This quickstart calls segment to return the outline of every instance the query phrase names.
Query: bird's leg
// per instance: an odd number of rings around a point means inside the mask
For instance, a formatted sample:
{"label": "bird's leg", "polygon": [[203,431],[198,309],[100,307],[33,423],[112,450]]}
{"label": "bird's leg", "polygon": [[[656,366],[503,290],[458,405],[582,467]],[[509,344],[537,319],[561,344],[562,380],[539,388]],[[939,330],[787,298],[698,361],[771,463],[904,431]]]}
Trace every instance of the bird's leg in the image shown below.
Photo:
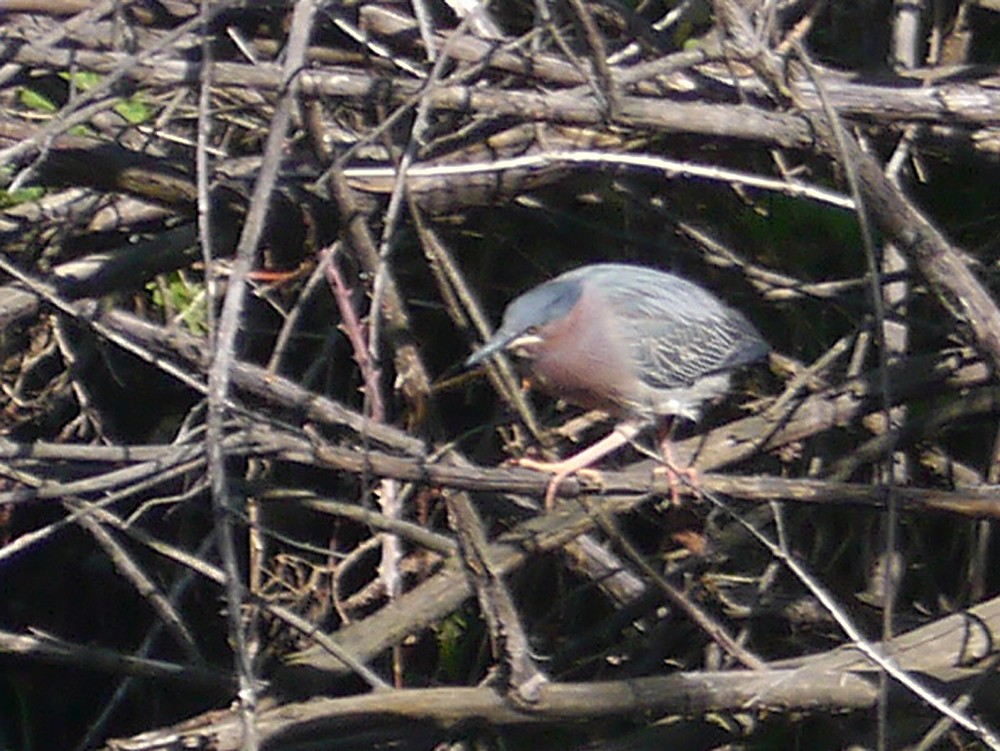
{"label": "bird's leg", "polygon": [[690,466],[683,469],[678,469],[674,461],[672,449],[673,420],[671,419],[660,434],[660,445],[663,464],[662,471],[666,472],[671,492],[671,502],[674,507],[679,506],[681,502],[680,498],[679,485],[682,476],[686,477],[686,483],[691,486],[694,491],[698,493],[698,475],[696,467]]}
{"label": "bird's leg", "polygon": [[595,462],[633,440],[641,430],[642,424],[631,420],[617,424],[613,431],[596,443],[567,458],[554,462],[541,461],[528,458],[516,459],[515,464],[526,468],[553,473],[545,494],[545,507],[547,511],[553,508],[558,487],[564,479],[587,468]]}

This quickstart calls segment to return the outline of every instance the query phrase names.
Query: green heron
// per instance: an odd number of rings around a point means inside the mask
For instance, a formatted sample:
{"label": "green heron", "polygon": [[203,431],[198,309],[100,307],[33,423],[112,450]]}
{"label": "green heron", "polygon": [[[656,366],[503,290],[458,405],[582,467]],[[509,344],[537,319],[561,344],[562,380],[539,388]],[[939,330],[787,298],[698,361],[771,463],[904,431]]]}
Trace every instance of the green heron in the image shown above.
{"label": "green heron", "polygon": [[[546,507],[551,508],[560,482],[629,442],[664,417],[682,417],[696,422],[703,404],[729,391],[731,371],[765,357],[770,348],[752,324],[741,314],[698,285],[676,275],[644,267],[621,264],[596,264],[573,269],[519,296],[506,307],[501,325],[492,338],[465,362],[469,368],[503,350],[526,359],[532,380],[545,392],[581,407],[605,411],[618,421],[614,430],[597,443],[557,463],[520,459],[519,465],[554,473],[546,494]],[[661,448],[676,500],[676,470],[672,467],[668,431],[662,431]]]}

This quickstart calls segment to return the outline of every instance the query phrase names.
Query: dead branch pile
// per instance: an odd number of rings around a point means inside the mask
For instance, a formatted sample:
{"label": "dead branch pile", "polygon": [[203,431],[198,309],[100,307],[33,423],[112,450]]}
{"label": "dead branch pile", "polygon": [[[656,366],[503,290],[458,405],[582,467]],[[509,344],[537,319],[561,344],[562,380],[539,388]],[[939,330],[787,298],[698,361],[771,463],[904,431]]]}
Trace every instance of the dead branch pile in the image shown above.
{"label": "dead branch pile", "polygon": [[[989,290],[1000,238],[1000,17],[992,3],[652,2],[341,3],[162,0],[1,0],[0,5],[0,319],[3,323],[0,545],[0,654],[12,680],[0,688],[0,746],[47,748],[496,748],[550,747],[713,748],[741,742],[776,748],[1000,747],[997,674],[1000,578],[992,521],[1000,516],[1000,443],[997,432],[1000,313]],[[527,393],[507,360],[474,374],[460,367],[512,296],[572,266],[608,259],[683,272],[747,313],[775,351],[697,425],[679,424],[674,459],[701,472],[676,508],[658,458],[636,445],[603,462],[601,478],[570,477],[552,513],[539,510],[548,477],[503,463],[526,454],[559,456],[607,431],[607,420]]]}

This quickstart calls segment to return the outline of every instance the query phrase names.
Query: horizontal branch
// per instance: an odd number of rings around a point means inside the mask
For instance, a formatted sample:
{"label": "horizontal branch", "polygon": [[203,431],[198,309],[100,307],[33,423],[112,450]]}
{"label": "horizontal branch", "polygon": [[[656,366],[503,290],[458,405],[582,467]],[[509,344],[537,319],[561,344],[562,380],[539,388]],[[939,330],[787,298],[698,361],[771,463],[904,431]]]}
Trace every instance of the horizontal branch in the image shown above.
{"label": "horizontal branch", "polygon": [[[994,126],[1000,109],[1000,89],[981,85],[977,77],[958,82],[944,81],[925,86],[912,79],[899,79],[894,85],[860,83],[828,71],[822,81],[831,105],[841,116],[889,124],[925,123],[985,127]],[[614,120],[616,125],[766,142],[788,147],[813,147],[814,139],[808,121],[800,115],[768,111],[752,105],[675,101],[668,98],[622,95]],[[545,92],[439,84],[425,93],[432,108],[541,121],[595,125],[607,123],[608,112],[596,98],[575,92]],[[74,68],[109,74],[128,67],[127,77],[148,86],[168,87],[195,84],[200,76],[198,63],[161,56],[153,61],[139,61],[123,53],[37,47],[26,41],[8,52],[7,59],[24,65],[58,71]],[[382,77],[360,69],[327,67],[302,71],[300,78],[301,93],[307,97],[333,97],[370,101],[388,96],[394,103],[404,103],[421,94],[423,83],[406,78],[387,82]],[[213,64],[213,87],[237,87],[277,93],[282,87],[281,66],[268,63],[247,64],[222,62]],[[798,83],[803,103],[820,110],[819,94],[806,82]],[[987,72],[982,78],[995,78],[995,72]]]}
{"label": "horizontal branch", "polygon": [[[528,707],[516,704],[491,687],[411,689],[289,703],[260,713],[261,736],[273,742],[308,736],[314,740],[334,733],[341,739],[352,731],[380,727],[389,739],[420,722],[443,730],[460,724],[525,725],[584,722],[600,719],[672,714],[690,716],[718,712],[872,709],[878,699],[874,668],[850,646],[820,654],[783,662],[764,671],[686,672],[673,675],[588,683],[549,683],[541,688],[537,702]],[[981,676],[975,665],[992,652],[1000,634],[1000,599],[994,599],[894,638],[889,652],[904,670],[915,670],[947,683],[968,681]],[[240,748],[241,732],[237,715],[210,713],[181,727],[164,729],[130,741],[129,749],[156,748],[161,738],[182,739],[184,744],[209,746],[223,751]]]}

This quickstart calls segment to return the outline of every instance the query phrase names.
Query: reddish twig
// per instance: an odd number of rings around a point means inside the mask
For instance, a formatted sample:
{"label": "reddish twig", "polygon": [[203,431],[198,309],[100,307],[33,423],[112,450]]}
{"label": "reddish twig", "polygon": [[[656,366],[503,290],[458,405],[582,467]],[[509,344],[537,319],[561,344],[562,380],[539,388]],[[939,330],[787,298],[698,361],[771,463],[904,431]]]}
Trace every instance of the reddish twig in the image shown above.
{"label": "reddish twig", "polygon": [[369,414],[373,421],[381,423],[385,421],[385,410],[379,386],[382,371],[371,359],[364,328],[351,302],[351,292],[334,261],[335,249],[332,245],[323,251],[324,272],[332,290],[342,321],[340,327],[352,345],[353,356],[360,370],[365,386],[365,392]]}

